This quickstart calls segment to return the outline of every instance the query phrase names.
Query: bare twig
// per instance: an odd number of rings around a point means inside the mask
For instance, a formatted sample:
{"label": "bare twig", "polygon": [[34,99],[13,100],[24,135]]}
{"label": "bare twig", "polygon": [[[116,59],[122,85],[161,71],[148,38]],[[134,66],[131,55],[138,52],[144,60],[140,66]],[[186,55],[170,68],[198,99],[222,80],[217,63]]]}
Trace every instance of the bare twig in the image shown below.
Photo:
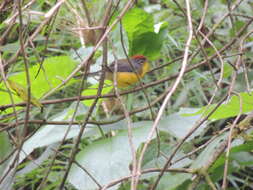
{"label": "bare twig", "polygon": [[[138,171],[142,170],[141,169],[141,166],[145,151],[146,151],[148,145],[152,139],[152,135],[153,136],[155,131],[164,111],[167,104],[172,95],[175,91],[185,72],[185,71],[187,64],[189,49],[193,35],[193,31],[192,24],[191,15],[190,4],[188,0],[186,0],[187,14],[188,21],[189,33],[188,39],[185,46],[184,58],[183,60],[181,69],[179,74],[169,93],[167,95],[159,111],[152,127],[146,141],[140,154],[140,157],[138,163]],[[154,190],[158,184],[160,179],[159,177],[154,184],[152,188]],[[137,177],[137,181],[136,184],[138,182],[138,178]],[[163,175],[163,173],[160,174]]]}
{"label": "bare twig", "polygon": [[227,182],[228,168],[228,164],[230,151],[231,147],[232,139],[233,137],[232,136],[234,132],[234,129],[241,116],[242,112],[242,106],[243,104],[241,95],[236,93],[237,96],[238,94],[240,110],[239,113],[233,122],[233,123],[230,127],[229,135],[228,140],[227,149],[225,157],[224,173],[223,178],[222,189],[225,190],[226,190],[227,186]]}

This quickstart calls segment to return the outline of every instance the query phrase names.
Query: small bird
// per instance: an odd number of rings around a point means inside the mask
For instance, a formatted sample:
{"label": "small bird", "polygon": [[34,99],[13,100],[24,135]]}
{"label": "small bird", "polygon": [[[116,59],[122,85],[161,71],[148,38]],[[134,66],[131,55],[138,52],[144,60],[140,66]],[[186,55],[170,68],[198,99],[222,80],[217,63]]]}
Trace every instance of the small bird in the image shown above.
{"label": "small bird", "polygon": [[117,65],[117,75],[116,73],[117,86],[120,88],[124,88],[134,84],[138,82],[140,78],[141,80],[149,70],[149,64],[146,57],[142,55],[135,55],[130,58],[130,60],[132,64],[129,63],[128,59],[120,59],[111,63],[110,65],[106,67],[106,73],[105,78],[108,80],[114,81],[114,73],[116,69],[115,70],[116,63]]}

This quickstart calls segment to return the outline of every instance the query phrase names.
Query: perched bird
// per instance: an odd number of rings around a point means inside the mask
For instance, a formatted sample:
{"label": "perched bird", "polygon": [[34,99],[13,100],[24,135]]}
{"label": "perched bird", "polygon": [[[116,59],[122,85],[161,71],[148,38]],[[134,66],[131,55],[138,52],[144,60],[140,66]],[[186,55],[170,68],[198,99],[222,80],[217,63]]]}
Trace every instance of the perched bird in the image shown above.
{"label": "perched bird", "polygon": [[114,81],[114,73],[116,70],[115,68],[117,63],[117,75],[116,73],[117,86],[120,88],[124,88],[134,84],[138,82],[140,80],[139,79],[143,78],[146,73],[148,72],[149,68],[149,64],[146,57],[142,55],[135,55],[130,58],[130,60],[132,64],[129,63],[128,59],[120,59],[111,63],[110,65],[106,67],[106,74],[105,78],[108,80]]}

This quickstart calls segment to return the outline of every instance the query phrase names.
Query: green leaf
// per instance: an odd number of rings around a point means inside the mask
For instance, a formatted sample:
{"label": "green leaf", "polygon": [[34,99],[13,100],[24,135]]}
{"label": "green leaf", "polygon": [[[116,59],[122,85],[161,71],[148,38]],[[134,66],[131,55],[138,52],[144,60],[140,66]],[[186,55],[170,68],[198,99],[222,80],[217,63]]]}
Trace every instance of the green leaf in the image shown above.
{"label": "green leaf", "polygon": [[244,26],[245,22],[238,20],[233,24],[234,27],[230,29],[230,31],[229,32],[231,37],[234,37],[239,30]]}
{"label": "green leaf", "polygon": [[[81,164],[91,175],[95,177],[98,182],[103,185],[107,184],[111,181],[130,174],[129,165],[132,161],[132,156],[129,143],[128,136],[127,125],[125,125],[125,130],[121,131],[114,136],[110,138],[104,139],[99,140],[88,146],[84,149],[79,152],[76,158],[77,162]],[[97,186],[86,173],[81,168],[77,166],[73,166],[69,174],[68,181],[72,184],[78,189],[89,190],[97,189]],[[143,122],[141,127],[133,128],[133,142],[136,149],[141,143],[145,141],[149,132],[152,122],[147,123]],[[136,123],[139,125],[141,123]]]}
{"label": "green leaf", "polygon": [[210,159],[211,158],[210,155],[213,155],[216,150],[217,152],[217,147],[219,147],[222,142],[226,137],[227,139],[227,134],[223,134],[225,135],[222,135],[218,137],[209,144],[198,156],[193,163],[191,167],[192,168],[197,169],[202,167],[205,166]]}
{"label": "green leaf", "polygon": [[131,10],[123,17],[122,24],[127,33],[129,44],[129,54],[132,55],[138,54],[142,54],[146,56],[150,59],[155,59],[160,56],[160,52],[163,42],[164,33],[167,26],[165,23],[161,28],[159,33],[155,33],[154,30],[154,20],[152,15],[148,13],[141,9],[135,8]]}
{"label": "green leaf", "polygon": [[[6,158],[6,157],[9,153],[11,149],[11,144],[8,138],[8,137],[7,133],[3,132],[1,132],[0,135],[0,141],[1,147],[0,156],[0,160],[2,160]],[[1,174],[4,170],[4,166],[6,165],[6,163],[2,163],[0,166],[0,172]]]}
{"label": "green leaf", "polygon": [[[249,141],[244,144],[242,144],[238,146],[232,147],[230,151],[229,159],[235,161],[237,161],[239,165],[253,165],[253,159],[250,153],[252,150],[253,145],[253,141]],[[211,172],[212,171],[217,168],[224,165],[225,161],[225,155],[223,154],[214,164],[211,168]]]}
{"label": "green leaf", "polygon": [[[30,77],[31,83],[31,91],[34,97],[34,98],[38,99],[51,89],[57,86],[58,85],[72,72],[76,65],[76,62],[71,59],[70,57],[66,56],[58,56],[56,57],[52,57],[45,59],[43,63],[43,67],[40,72],[36,79],[35,77],[40,67],[39,64],[38,64],[29,68]],[[10,80],[21,85],[22,86],[26,87],[26,75],[24,71],[23,71],[10,76],[7,78]],[[4,89],[0,92],[0,105],[10,104],[11,102],[10,98],[3,83],[3,81],[0,85],[0,89]],[[17,96],[13,96],[15,104],[23,101],[22,99]],[[75,81],[71,80],[68,84],[69,84]]]}
{"label": "green leaf", "polygon": [[[12,89],[23,101],[27,102],[28,100],[28,93],[27,88],[26,88],[23,86],[15,82],[8,79],[7,78],[7,83],[10,89]],[[30,100],[32,104],[38,107],[43,107],[41,103],[35,98],[34,98],[32,94],[31,95]]]}
{"label": "green leaf", "polygon": [[[54,143],[62,141],[63,137],[65,136],[67,131],[69,131],[66,139],[74,138],[79,134],[80,130],[80,125],[72,125],[69,130],[69,125],[49,125],[44,125],[25,142],[22,148],[22,152],[20,152],[19,162],[21,162],[33,151],[38,148],[50,145]],[[54,121],[71,121],[73,114],[73,110],[76,109],[76,103],[74,102],[71,106],[63,110],[62,112],[58,113],[47,120]],[[105,125],[100,126],[104,133],[114,130],[126,129],[127,123],[125,120],[123,120],[116,123]],[[85,132],[84,137],[91,137],[95,136],[100,135],[100,131],[96,125],[88,124],[87,123]],[[88,108],[83,105],[84,104],[79,104],[79,106],[76,115],[87,114]],[[149,126],[153,123],[150,121],[145,121],[141,122],[134,123],[135,128],[136,127]]]}
{"label": "green leaf", "polygon": [[[160,143],[158,147],[157,142],[157,140],[153,140],[152,142],[147,149],[147,151],[145,152],[142,164],[142,168],[144,169],[155,168],[162,168],[165,164],[167,161],[167,159],[163,156],[166,155],[171,155],[172,152],[174,147],[175,147],[175,144],[171,143],[170,144],[166,143]],[[193,161],[188,158],[185,158],[181,160],[172,165],[171,167],[176,168],[176,167],[181,168],[188,166]],[[173,159],[174,160],[176,160],[185,156],[185,155],[182,150],[179,150],[175,155]],[[149,176],[157,176],[157,173],[149,173],[151,174],[146,174]],[[163,155],[159,155],[159,157],[157,157],[158,153],[158,151],[163,152]]]}
{"label": "green leaf", "polygon": [[133,32],[143,30],[146,32],[153,32],[154,30],[154,21],[152,16],[143,10],[138,8],[133,8],[135,9],[132,9],[124,16],[123,21],[123,25],[125,29],[129,34],[130,37],[133,38]]}
{"label": "green leaf", "polygon": [[[187,117],[184,115],[195,112],[196,114],[196,110],[198,109],[190,108],[183,108],[178,112],[167,116],[159,122],[159,130],[160,130],[164,131],[177,138],[182,139],[185,135],[189,133],[192,128],[200,118],[201,116],[202,115],[188,116]],[[207,126],[205,122],[204,124],[202,124],[200,128],[193,133],[186,141],[190,141],[192,139],[196,136],[200,134],[205,128]]]}
{"label": "green leaf", "polygon": [[230,77],[232,73],[233,69],[232,66],[227,63],[225,63],[224,66],[224,73],[223,77],[226,78]]}
{"label": "green leaf", "polygon": [[[227,118],[237,116],[240,112],[240,99],[237,95],[233,95],[230,100],[220,106],[208,119],[213,121]],[[239,94],[241,96],[242,102],[242,113],[247,113],[253,110],[253,102],[252,104],[253,96],[253,92],[247,93],[248,92],[244,92]],[[192,116],[196,115],[203,114],[206,116],[215,108],[216,104],[213,104],[208,107],[206,106],[202,107],[199,111],[193,114],[183,114],[186,116]]]}
{"label": "green leaf", "polygon": [[[233,117],[239,114],[240,110],[240,99],[238,96],[234,95],[227,104],[223,104],[213,113],[209,119],[212,120],[217,120],[226,118]],[[253,105],[252,101],[253,97],[253,93],[252,92],[250,93],[244,92],[246,93],[240,93],[242,100],[242,113],[245,113],[249,112],[253,110]]]}
{"label": "green leaf", "polygon": [[[87,89],[83,90],[82,95],[85,96],[91,96],[96,95],[98,94],[98,90],[99,84],[95,84],[91,86]],[[104,95],[107,94],[113,89],[112,82],[108,80],[105,80],[103,90],[102,88],[102,93],[100,94]],[[89,99],[91,100],[83,100],[84,105],[89,106],[91,106],[94,101],[94,99]],[[102,103],[100,102],[104,99],[99,99],[99,102],[97,103]]]}
{"label": "green leaf", "polygon": [[176,190],[174,189],[181,185],[187,180],[191,179],[192,175],[191,174],[183,173],[179,173],[171,174],[165,173],[161,179],[161,181],[159,182],[157,190]]}

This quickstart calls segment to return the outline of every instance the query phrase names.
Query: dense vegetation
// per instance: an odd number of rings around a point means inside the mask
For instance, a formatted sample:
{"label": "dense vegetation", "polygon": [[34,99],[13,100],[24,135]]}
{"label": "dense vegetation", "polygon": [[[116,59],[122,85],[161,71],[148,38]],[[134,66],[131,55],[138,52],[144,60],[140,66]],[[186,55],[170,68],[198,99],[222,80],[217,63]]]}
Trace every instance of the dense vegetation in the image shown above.
{"label": "dense vegetation", "polygon": [[[253,141],[252,137],[253,109],[253,55],[253,1],[249,0],[148,0],[61,0],[57,1],[49,0],[2,0],[0,4],[0,139],[1,146],[0,157],[0,189],[31,190],[49,190],[53,189],[84,190],[102,189],[135,190],[179,190],[190,189],[203,190],[214,189],[244,190],[253,189]],[[150,70],[137,84],[124,88],[118,88],[115,82],[105,80],[105,69],[112,61],[141,54],[146,56],[150,65]]]}

